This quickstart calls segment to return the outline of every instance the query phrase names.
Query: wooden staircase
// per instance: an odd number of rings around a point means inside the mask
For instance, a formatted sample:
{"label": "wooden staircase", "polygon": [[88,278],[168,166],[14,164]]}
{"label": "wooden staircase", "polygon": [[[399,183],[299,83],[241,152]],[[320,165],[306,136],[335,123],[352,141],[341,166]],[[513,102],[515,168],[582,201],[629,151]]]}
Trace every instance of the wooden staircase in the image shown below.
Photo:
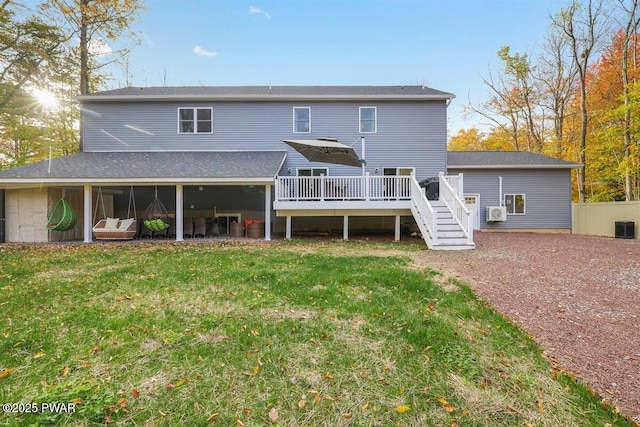
{"label": "wooden staircase", "polygon": [[453,215],[444,202],[439,201],[429,201],[435,212],[436,216],[436,228],[435,232],[436,238],[434,243],[431,249],[438,250],[461,250],[474,249],[475,245],[473,242],[469,243],[464,231],[460,225],[455,220]]}
{"label": "wooden staircase", "polygon": [[[428,200],[415,179],[412,180],[411,204],[411,211],[423,238],[430,249],[437,250],[461,250],[476,249],[473,240],[473,231],[469,220],[470,214],[452,188],[441,177],[440,188],[448,193],[449,205],[441,195],[440,200]],[[457,206],[458,217],[463,219],[457,219],[453,209],[448,206]],[[468,230],[463,227],[463,223],[467,224]]]}

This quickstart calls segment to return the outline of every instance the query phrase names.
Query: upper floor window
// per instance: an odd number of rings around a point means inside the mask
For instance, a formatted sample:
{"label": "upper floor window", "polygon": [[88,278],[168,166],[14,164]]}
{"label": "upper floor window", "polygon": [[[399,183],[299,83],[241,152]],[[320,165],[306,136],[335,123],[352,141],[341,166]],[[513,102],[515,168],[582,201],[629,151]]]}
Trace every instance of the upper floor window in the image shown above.
{"label": "upper floor window", "polygon": [[360,133],[375,133],[377,130],[377,112],[376,107],[360,107]]}
{"label": "upper floor window", "polygon": [[506,208],[507,214],[524,215],[525,213],[525,194],[504,194],[504,201]]}
{"label": "upper floor window", "polygon": [[310,133],[310,107],[294,107],[293,112],[293,133]]}
{"label": "upper floor window", "polygon": [[178,108],[179,133],[212,133],[212,124],[213,108]]}

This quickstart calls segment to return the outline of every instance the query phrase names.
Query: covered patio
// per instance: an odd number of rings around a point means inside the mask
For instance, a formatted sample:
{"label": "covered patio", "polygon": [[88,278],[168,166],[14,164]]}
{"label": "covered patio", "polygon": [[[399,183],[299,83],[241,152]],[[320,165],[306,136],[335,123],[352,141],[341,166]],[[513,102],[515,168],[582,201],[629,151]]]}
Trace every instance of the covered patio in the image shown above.
{"label": "covered patio", "polygon": [[[145,152],[109,153],[85,152],[40,162],[0,172],[0,188],[4,190],[7,208],[5,225],[7,241],[35,241],[74,240],[93,241],[93,228],[98,189],[111,194],[116,200],[126,195],[130,188],[137,193],[138,213],[145,208],[152,190],[159,191],[164,203],[172,207],[175,220],[175,239],[180,242],[185,238],[184,219],[197,214],[213,218],[231,214],[227,220],[243,210],[242,200],[253,200],[251,214],[264,222],[264,239],[271,240],[271,187],[286,157],[286,151],[222,151],[218,152]],[[78,219],[75,230],[62,232],[48,231],[46,225],[48,214],[59,197],[66,197],[77,212]],[[33,209],[31,215],[24,215],[24,200],[39,206]],[[217,204],[237,207],[233,209],[217,210]],[[22,203],[22,218],[18,218],[18,207]],[[216,194],[217,200],[207,199],[209,194]],[[111,211],[122,211],[122,203]],[[53,232],[64,238],[50,238]],[[263,208],[258,213],[254,207],[259,205]],[[256,202],[258,196],[263,202]]]}

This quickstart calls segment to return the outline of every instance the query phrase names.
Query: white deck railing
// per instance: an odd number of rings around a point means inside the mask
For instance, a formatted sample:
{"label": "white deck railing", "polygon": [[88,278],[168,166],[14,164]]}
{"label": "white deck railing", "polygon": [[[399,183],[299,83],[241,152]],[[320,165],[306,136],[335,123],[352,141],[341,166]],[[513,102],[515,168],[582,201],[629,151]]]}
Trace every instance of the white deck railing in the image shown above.
{"label": "white deck railing", "polygon": [[342,201],[357,200],[411,200],[410,176],[372,176],[368,174],[364,176],[322,176],[306,177],[302,176],[290,177],[277,177],[275,188],[275,201],[325,201],[338,200]]}
{"label": "white deck railing", "polygon": [[439,177],[439,197],[447,206],[452,213],[455,221],[459,224],[466,238],[468,243],[473,244],[473,226],[471,213],[466,207],[464,203],[463,184],[463,174],[447,176],[440,172]]}
{"label": "white deck railing", "polygon": [[436,215],[435,211],[425,196],[424,189],[420,187],[418,182],[412,175],[411,184],[411,209],[419,229],[423,237],[429,248],[432,248],[436,243],[437,245]]}

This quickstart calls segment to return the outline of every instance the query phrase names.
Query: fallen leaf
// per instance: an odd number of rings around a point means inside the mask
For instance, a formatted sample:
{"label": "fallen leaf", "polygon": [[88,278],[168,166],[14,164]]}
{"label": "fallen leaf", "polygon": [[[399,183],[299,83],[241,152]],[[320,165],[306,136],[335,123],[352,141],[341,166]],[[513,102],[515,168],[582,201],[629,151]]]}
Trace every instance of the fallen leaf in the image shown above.
{"label": "fallen leaf", "polygon": [[45,354],[45,352],[41,351],[37,353],[32,357],[35,359],[37,359],[43,357]]}
{"label": "fallen leaf", "polygon": [[10,373],[14,371],[14,369],[13,368],[10,368],[6,369],[1,372],[0,373],[0,379],[6,378]]}
{"label": "fallen leaf", "polygon": [[208,417],[207,422],[213,421],[214,420],[220,416],[220,413],[214,413]]}
{"label": "fallen leaf", "polygon": [[269,418],[272,423],[274,423],[277,421],[278,417],[278,412],[276,408],[274,407],[273,406],[269,412]]}
{"label": "fallen leaf", "polygon": [[65,366],[62,372],[62,376],[65,376],[69,374],[70,372],[70,368],[66,366]]}
{"label": "fallen leaf", "polygon": [[164,417],[166,416],[166,413],[162,412],[163,411],[158,411],[161,416]]}
{"label": "fallen leaf", "polygon": [[353,415],[350,411],[349,413],[346,413],[342,415],[343,418],[348,419],[352,418],[352,414]]}
{"label": "fallen leaf", "polygon": [[178,387],[188,382],[188,379],[181,379],[176,382],[175,386]]}
{"label": "fallen leaf", "polygon": [[132,396],[135,400],[136,399],[138,398],[140,394],[138,390],[134,388],[132,391]]}
{"label": "fallen leaf", "polygon": [[437,399],[442,405],[446,412],[451,412],[455,411],[455,407],[452,405],[445,399],[441,397]]}
{"label": "fallen leaf", "polygon": [[301,410],[302,409],[305,407],[306,403],[306,399],[301,399],[300,401],[299,399],[298,406]]}
{"label": "fallen leaf", "polygon": [[411,407],[407,405],[400,405],[395,408],[396,412],[401,413],[405,413],[411,410]]}
{"label": "fallen leaf", "polygon": [[236,422],[237,426],[242,427],[244,426],[244,424],[240,419],[236,419]]}

